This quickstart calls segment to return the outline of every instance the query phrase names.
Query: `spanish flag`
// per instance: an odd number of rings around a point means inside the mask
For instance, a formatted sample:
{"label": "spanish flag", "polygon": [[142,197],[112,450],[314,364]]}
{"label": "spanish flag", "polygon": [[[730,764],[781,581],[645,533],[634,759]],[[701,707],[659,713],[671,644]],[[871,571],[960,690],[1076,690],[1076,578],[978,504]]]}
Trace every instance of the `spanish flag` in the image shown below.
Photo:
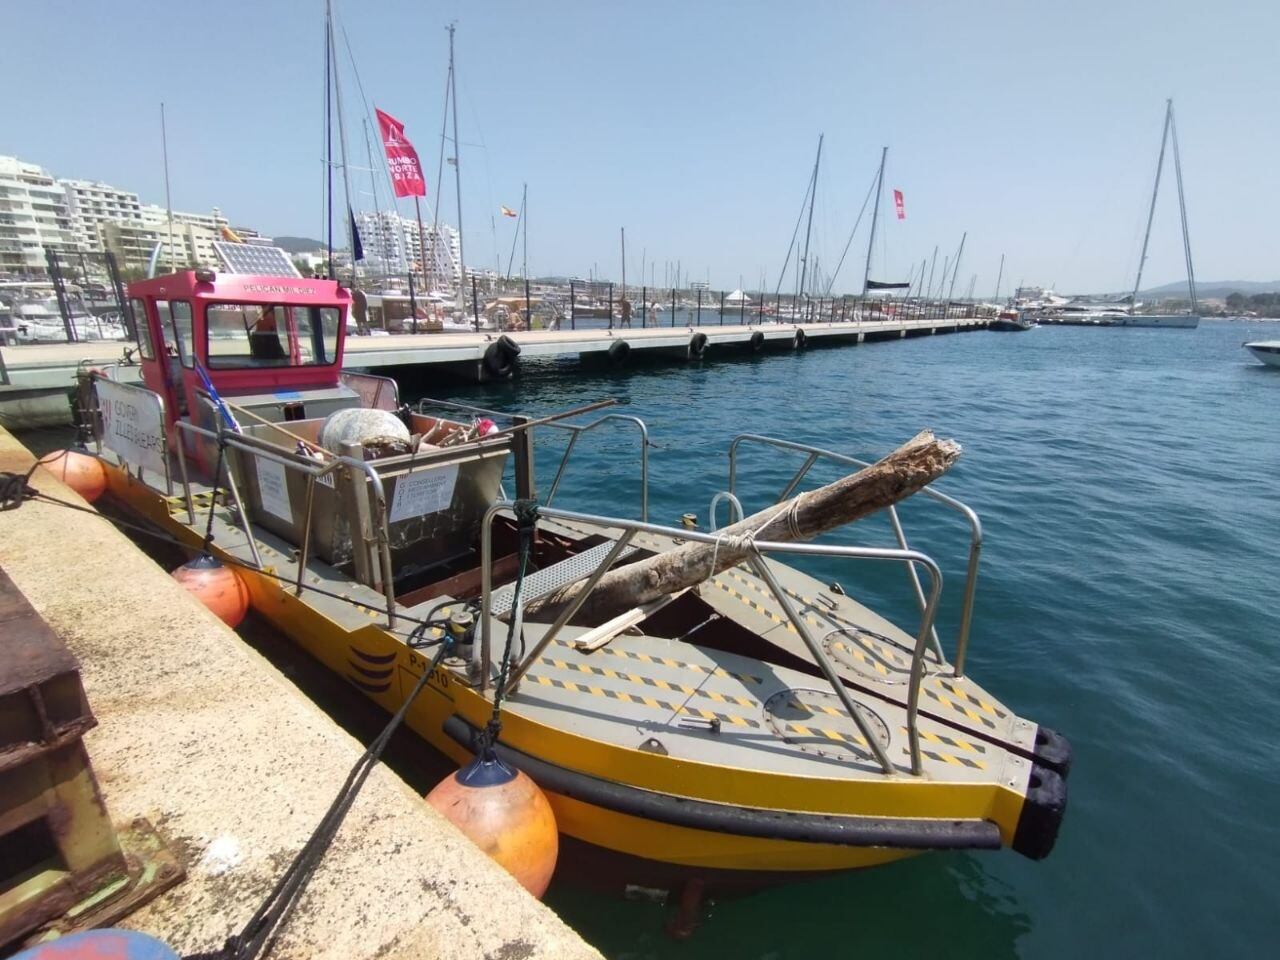
{"label": "spanish flag", "polygon": [[519,216],[517,212],[501,204],[500,208],[502,215],[512,218],[516,218]]}

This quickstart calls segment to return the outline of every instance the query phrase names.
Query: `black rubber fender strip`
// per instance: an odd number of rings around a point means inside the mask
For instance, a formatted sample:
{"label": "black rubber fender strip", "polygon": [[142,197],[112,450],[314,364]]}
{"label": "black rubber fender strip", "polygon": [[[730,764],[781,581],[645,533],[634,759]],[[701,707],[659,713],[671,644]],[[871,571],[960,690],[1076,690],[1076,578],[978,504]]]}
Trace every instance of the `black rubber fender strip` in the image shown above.
{"label": "black rubber fender strip", "polygon": [[1069,774],[1073,758],[1072,748],[1068,739],[1053,729],[1038,725],[1035,735],[1033,751],[1035,762],[1056,772],[1065,779]]}
{"label": "black rubber fender strip", "polygon": [[1017,852],[1033,860],[1041,860],[1048,856],[1054,847],[1067,805],[1067,789],[1065,779],[1056,772],[1039,764],[1033,764],[1029,780],[1029,786],[1015,832],[1012,848]]}
{"label": "black rubber fender strip", "polygon": [[[521,770],[548,791],[609,810],[661,823],[724,834],[780,840],[848,846],[922,850],[997,849],[1002,845],[999,830],[994,822],[982,820],[934,820],[813,814],[757,809],[670,796],[568,770],[500,743],[494,746],[500,759]],[[479,731],[460,716],[449,716],[442,728],[451,739],[472,751]]]}
{"label": "black rubber fender strip", "polygon": [[521,351],[520,345],[508,336],[504,334],[486,348],[482,361],[487,371],[496,378],[504,378],[510,375],[514,370],[517,359]]}

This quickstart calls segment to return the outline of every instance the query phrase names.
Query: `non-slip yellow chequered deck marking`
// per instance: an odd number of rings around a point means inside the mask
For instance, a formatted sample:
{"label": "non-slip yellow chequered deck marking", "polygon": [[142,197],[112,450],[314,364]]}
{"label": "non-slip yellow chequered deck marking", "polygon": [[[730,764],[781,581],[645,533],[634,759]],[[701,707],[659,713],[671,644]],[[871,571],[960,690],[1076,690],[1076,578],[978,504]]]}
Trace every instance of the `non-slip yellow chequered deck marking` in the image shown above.
{"label": "non-slip yellow chequered deck marking", "polygon": [[868,746],[865,738],[859,735],[850,734],[828,728],[816,728],[789,722],[784,724],[786,730],[790,733],[794,733],[807,737],[816,737],[820,736],[832,741],[850,743],[864,748]]}
{"label": "non-slip yellow chequered deck marking", "polygon": [[540,685],[553,687],[644,706],[670,713],[682,714],[706,720],[715,720],[738,727],[759,728],[761,723],[748,718],[706,710],[644,696],[622,692],[600,687],[529,673],[525,678]]}
{"label": "non-slip yellow chequered deck marking", "polygon": [[[868,646],[877,654],[905,670],[910,666],[910,660],[905,658],[891,646],[887,646],[869,635],[858,625],[831,611],[820,609],[813,600],[784,587],[786,595],[801,605],[801,610],[815,610],[820,612],[822,619],[806,614],[802,614],[803,621],[813,627],[820,629],[832,626],[843,627],[858,632],[860,641]],[[721,578],[729,577],[776,604],[776,598],[757,581],[751,580],[729,569],[711,580],[715,585],[773,622],[785,626],[790,633],[797,633],[796,628],[790,619],[736,590]],[[879,673],[887,676],[888,671],[875,661],[858,657],[876,668]],[[860,656],[851,649],[854,656]]]}
{"label": "non-slip yellow chequered deck marking", "polygon": [[962,698],[990,714],[1003,719],[1008,714],[989,702],[962,689],[955,684],[944,680],[939,680],[938,684],[954,695]]}
{"label": "non-slip yellow chequered deck marking", "polygon": [[873,668],[883,676],[888,676],[888,670],[880,660],[871,657],[864,651],[858,647],[851,646],[841,641],[837,641],[832,644],[832,648],[844,651],[864,663]]}
{"label": "non-slip yellow chequered deck marking", "polygon": [[[627,650],[609,645],[592,652],[618,657],[695,672],[712,676],[731,678],[744,683],[759,685],[763,683],[763,678],[753,675],[731,672],[718,667],[713,668],[694,663]],[[567,647],[573,646],[572,642],[558,638],[556,644]]]}
{"label": "non-slip yellow chequered deck marking", "polygon": [[926,694],[940,703],[965,716],[972,721],[981,723],[991,729],[995,729],[995,723],[987,717],[970,709],[962,704],[956,702],[926,686],[923,688]]}
{"label": "non-slip yellow chequered deck marking", "polygon": [[570,661],[560,660],[548,657],[541,657],[541,663],[561,669],[571,670],[649,686],[655,686],[664,690],[702,697],[720,702],[749,707],[759,707],[758,703],[752,699],[688,686],[673,682]]}
{"label": "non-slip yellow chequered deck marking", "polygon": [[[925,730],[920,730],[921,738],[930,742],[950,746],[973,753],[986,753],[986,748],[980,744],[976,744],[961,738],[944,736]],[[900,729],[904,736],[908,733],[907,728],[901,727]]]}

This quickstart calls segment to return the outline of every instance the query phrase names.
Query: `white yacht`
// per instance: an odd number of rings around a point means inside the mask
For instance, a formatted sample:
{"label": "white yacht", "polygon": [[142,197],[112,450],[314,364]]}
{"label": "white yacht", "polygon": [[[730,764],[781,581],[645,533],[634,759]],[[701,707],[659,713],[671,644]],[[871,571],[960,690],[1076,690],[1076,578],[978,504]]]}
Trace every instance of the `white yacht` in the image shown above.
{"label": "white yacht", "polygon": [[1250,351],[1260,362],[1268,366],[1280,368],[1280,339],[1271,341],[1258,341],[1245,343],[1244,347]]}

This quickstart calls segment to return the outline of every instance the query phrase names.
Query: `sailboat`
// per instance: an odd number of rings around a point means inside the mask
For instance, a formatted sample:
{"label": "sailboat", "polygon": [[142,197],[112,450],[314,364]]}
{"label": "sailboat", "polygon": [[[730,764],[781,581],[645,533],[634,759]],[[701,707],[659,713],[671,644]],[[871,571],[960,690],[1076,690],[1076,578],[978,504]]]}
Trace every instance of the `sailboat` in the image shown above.
{"label": "sailboat", "polygon": [[[1132,293],[1122,300],[1103,303],[1075,300],[1060,308],[1056,315],[1042,318],[1052,322],[1106,326],[1149,327],[1193,329],[1199,325],[1197,297],[1190,244],[1178,143],[1172,103],[1170,98],[1166,103],[1166,111],[1155,177],[1142,249]],[[1149,243],[1166,151],[1172,145],[1174,169],[1177,185],[1190,308],[1184,313],[1142,313],[1138,296],[1149,247]]]}

